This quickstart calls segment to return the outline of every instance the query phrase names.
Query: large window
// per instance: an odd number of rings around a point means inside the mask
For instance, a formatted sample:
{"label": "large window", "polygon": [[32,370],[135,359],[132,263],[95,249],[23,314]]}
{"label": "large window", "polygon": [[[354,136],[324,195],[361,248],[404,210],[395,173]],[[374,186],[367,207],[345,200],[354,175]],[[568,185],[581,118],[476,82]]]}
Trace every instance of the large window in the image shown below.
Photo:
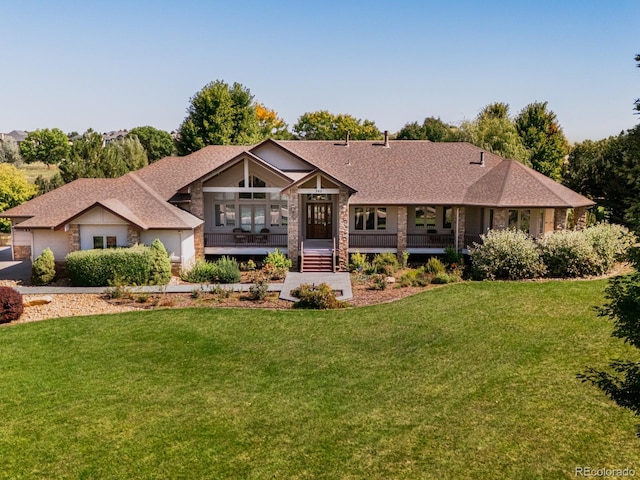
{"label": "large window", "polygon": [[265,221],[266,217],[266,207],[263,205],[240,205],[240,217],[241,227],[244,231],[258,233],[266,227]]}
{"label": "large window", "polygon": [[386,230],[387,226],[387,212],[385,207],[355,207],[355,230],[368,230],[372,231],[377,230]]}
{"label": "large window", "polygon": [[224,228],[235,228],[240,227],[244,230],[259,233],[262,228],[288,227],[288,207],[287,200],[279,193],[261,193],[257,196],[250,193],[217,192],[213,194],[214,200],[214,226]]}
{"label": "large window", "polygon": [[513,229],[520,230],[529,233],[530,231],[531,215],[531,211],[527,209],[520,209],[518,210],[509,210],[508,223],[508,228]]}
{"label": "large window", "polygon": [[427,206],[420,206],[415,208],[415,229],[436,229],[436,211],[435,207]]}
{"label": "large window", "polygon": [[215,225],[225,227],[235,227],[236,223],[236,206],[234,202],[230,204],[214,204],[215,214]]}
{"label": "large window", "polygon": [[452,228],[453,218],[453,208],[451,207],[445,206],[443,209],[443,228],[447,229],[448,228]]}
{"label": "large window", "polygon": [[[266,199],[266,193],[262,192],[242,192],[238,195],[240,199]],[[250,176],[249,179],[250,184],[249,187],[260,188],[266,188],[266,183],[262,180],[255,176]],[[244,179],[240,181],[238,186],[241,188],[245,188],[245,183]]]}

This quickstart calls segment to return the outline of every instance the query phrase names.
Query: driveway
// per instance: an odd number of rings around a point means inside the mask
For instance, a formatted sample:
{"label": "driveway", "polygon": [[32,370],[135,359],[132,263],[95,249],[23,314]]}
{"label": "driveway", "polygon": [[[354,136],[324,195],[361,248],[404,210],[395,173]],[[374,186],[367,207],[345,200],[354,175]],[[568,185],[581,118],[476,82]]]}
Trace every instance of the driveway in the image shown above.
{"label": "driveway", "polygon": [[12,261],[11,248],[10,246],[0,247],[0,280],[14,280],[20,283],[23,283],[31,279],[31,261]]}

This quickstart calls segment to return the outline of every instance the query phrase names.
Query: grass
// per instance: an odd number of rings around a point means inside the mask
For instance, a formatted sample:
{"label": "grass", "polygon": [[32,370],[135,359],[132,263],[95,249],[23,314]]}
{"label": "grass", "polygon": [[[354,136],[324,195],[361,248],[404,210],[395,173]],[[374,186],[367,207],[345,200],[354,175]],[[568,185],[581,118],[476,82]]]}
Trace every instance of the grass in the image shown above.
{"label": "grass", "polygon": [[632,357],[634,351],[610,337],[611,324],[595,315],[592,306],[602,302],[605,281],[465,283],[437,289],[391,304],[343,311],[263,311],[236,309],[202,309],[168,310],[55,320],[0,328],[0,478],[303,478],[390,479],[575,478],[575,467],[640,469],[634,416],[613,403],[596,389],[575,379],[585,365],[604,366],[611,356]]}
{"label": "grass", "polygon": [[35,162],[30,164],[24,163],[19,169],[24,171],[27,181],[33,184],[39,175],[46,179],[52,178],[55,174],[59,172],[59,168],[55,165],[48,166],[41,162]]}

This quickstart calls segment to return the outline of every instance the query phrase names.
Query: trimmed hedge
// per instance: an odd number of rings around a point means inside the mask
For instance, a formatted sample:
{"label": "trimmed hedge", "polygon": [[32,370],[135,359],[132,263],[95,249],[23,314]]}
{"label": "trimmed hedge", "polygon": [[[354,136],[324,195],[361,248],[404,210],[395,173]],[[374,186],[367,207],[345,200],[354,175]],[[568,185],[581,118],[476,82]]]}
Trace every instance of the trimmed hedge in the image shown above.
{"label": "trimmed hedge", "polygon": [[144,285],[152,282],[156,284],[166,284],[170,279],[158,265],[158,259],[161,253],[157,247],[153,253],[151,248],[143,245],[138,245],[133,247],[98,250],[89,250],[73,252],[67,255],[67,271],[72,285],[77,286],[139,285]]}

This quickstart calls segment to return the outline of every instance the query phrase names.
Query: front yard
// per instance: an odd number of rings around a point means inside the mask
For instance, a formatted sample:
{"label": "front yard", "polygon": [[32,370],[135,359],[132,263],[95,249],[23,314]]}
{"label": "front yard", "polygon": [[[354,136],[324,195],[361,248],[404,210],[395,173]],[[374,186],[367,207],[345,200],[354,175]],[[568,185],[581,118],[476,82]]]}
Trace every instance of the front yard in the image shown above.
{"label": "front yard", "polygon": [[605,281],[462,283],[432,290],[390,304],[336,311],[300,311],[229,309],[174,309],[52,320],[0,329],[0,416],[0,478],[575,478],[576,467],[640,469],[634,417],[594,388],[580,383],[576,376],[586,365],[603,366],[610,357],[631,357],[630,349],[609,337],[611,326],[593,312],[593,305],[601,304]]}

